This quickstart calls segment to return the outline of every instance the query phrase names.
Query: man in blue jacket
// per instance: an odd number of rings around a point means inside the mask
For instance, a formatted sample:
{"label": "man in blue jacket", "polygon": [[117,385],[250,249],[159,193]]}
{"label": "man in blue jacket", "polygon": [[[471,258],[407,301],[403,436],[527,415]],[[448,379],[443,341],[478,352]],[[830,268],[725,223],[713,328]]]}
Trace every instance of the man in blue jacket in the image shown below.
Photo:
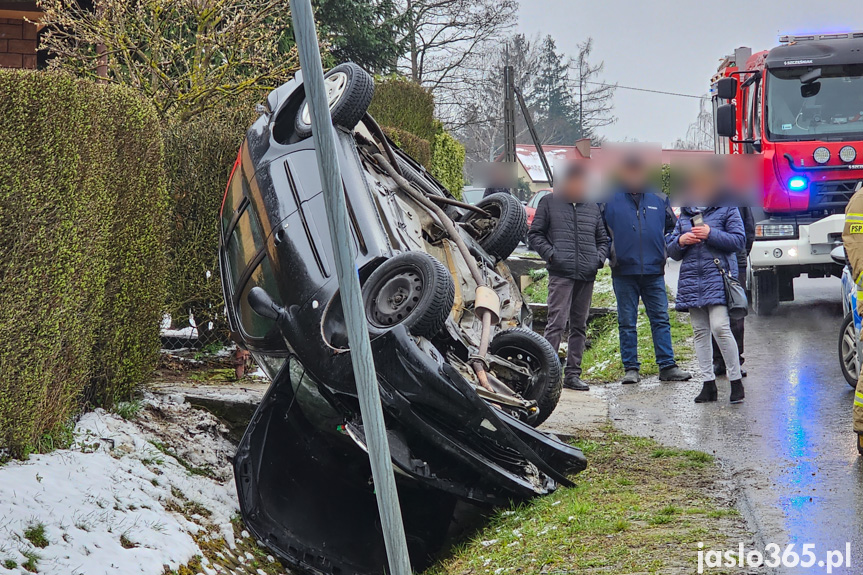
{"label": "man in blue jacket", "polygon": [[673,229],[676,219],[667,197],[650,186],[646,165],[641,158],[634,155],[625,159],[620,175],[620,183],[604,206],[603,214],[609,237],[610,246],[609,255],[614,290],[617,302],[620,350],[625,373],[622,383],[633,384],[640,381],[638,353],[637,321],[639,300],[643,301],[650,324],[656,359],[662,381],[683,381],[691,379],[691,374],[677,367],[672,345],[667,296],[664,276],[667,257],[665,235]]}

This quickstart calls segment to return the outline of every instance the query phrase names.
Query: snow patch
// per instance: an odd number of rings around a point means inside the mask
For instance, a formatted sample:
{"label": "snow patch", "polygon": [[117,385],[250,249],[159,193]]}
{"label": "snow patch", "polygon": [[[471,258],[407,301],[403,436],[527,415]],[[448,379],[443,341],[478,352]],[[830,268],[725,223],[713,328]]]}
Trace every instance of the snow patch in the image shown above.
{"label": "snow patch", "polygon": [[[0,574],[21,573],[20,568],[9,570],[2,563],[8,559],[22,565],[27,559],[23,553],[35,552],[39,555],[38,572],[43,575],[162,575],[165,564],[174,570],[202,553],[192,536],[223,537],[233,549],[234,541],[231,519],[238,513],[236,492],[228,458],[232,455],[232,446],[211,431],[220,424],[211,415],[191,409],[187,404],[160,400],[150,396],[139,420],[133,423],[99,409],[82,417],[76,427],[74,447],[44,455],[34,455],[26,462],[10,462],[0,468]],[[43,524],[48,545],[38,549],[24,535],[26,529]],[[179,432],[173,443],[168,438]]]}

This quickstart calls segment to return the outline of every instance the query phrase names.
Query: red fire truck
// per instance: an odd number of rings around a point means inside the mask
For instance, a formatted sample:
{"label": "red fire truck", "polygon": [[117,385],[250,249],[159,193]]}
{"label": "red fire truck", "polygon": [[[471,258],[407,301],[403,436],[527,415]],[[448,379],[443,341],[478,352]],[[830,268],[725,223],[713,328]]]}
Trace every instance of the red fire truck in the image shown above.
{"label": "red fire truck", "polygon": [[845,207],[853,193],[863,185],[863,32],[853,33],[782,36],[778,47],[753,54],[750,48],[740,48],[724,59],[712,81],[716,153],[755,154],[760,162],[762,218],[757,210],[756,241],[750,255],[747,283],[755,311],[760,314],[771,314],[781,302],[794,300],[793,280],[803,274],[812,277],[841,276],[841,267],[831,260],[830,252],[841,240]]}

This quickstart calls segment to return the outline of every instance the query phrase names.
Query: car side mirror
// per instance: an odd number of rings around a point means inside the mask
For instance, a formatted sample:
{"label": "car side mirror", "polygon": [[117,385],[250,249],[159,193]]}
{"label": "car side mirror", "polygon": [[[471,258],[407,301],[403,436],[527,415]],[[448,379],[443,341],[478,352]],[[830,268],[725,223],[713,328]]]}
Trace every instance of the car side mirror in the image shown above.
{"label": "car side mirror", "polygon": [[846,258],[845,249],[843,245],[839,245],[833,249],[830,253],[831,259],[837,264],[844,267],[846,264]]}
{"label": "car side mirror", "polygon": [[277,320],[285,314],[285,310],[275,302],[269,294],[261,287],[255,286],[249,292],[247,296],[247,300],[251,308],[259,315],[268,319]]}
{"label": "car side mirror", "polygon": [[716,93],[719,98],[729,100],[736,97],[738,89],[738,78],[730,77],[719,79],[716,83]]}
{"label": "car side mirror", "polygon": [[716,132],[720,137],[736,138],[736,106],[733,104],[725,104],[717,107],[716,114]]}

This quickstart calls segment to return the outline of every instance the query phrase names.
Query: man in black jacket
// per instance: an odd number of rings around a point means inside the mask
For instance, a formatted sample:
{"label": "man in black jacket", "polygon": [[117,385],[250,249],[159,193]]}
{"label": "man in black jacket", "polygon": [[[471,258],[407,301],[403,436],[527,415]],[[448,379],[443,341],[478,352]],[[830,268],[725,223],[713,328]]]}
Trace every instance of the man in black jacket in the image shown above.
{"label": "man in black jacket", "polygon": [[546,261],[549,275],[548,306],[548,321],[544,335],[554,349],[558,349],[567,321],[570,330],[565,371],[564,387],[577,390],[588,390],[589,386],[581,381],[581,362],[585,346],[587,322],[597,270],[603,266],[607,256],[608,240],[599,207],[594,203],[585,203],[587,183],[584,168],[579,164],[572,164],[566,167],[560,186],[556,185],[553,193],[545,196],[540,202],[528,234],[530,245]]}

